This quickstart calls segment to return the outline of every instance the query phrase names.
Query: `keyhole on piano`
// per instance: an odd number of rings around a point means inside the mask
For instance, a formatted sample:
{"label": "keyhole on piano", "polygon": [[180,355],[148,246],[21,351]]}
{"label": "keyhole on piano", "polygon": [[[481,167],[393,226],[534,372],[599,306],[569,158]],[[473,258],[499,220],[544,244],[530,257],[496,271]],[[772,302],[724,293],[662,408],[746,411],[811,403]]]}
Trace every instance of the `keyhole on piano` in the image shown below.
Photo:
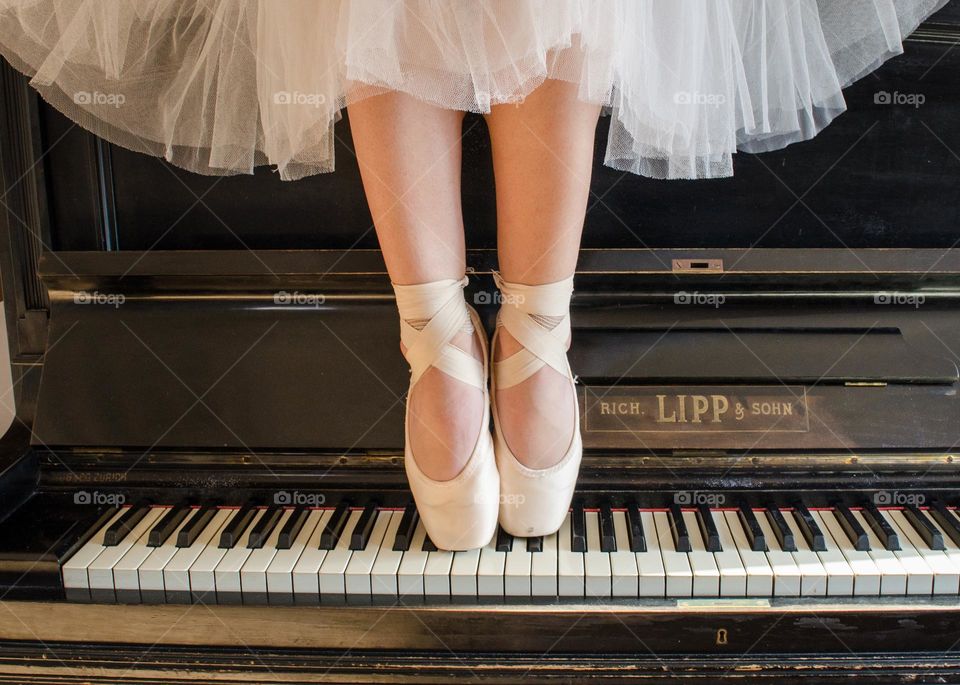
{"label": "keyhole on piano", "polygon": [[728,631],[725,629],[718,629],[716,636],[716,645],[728,645]]}

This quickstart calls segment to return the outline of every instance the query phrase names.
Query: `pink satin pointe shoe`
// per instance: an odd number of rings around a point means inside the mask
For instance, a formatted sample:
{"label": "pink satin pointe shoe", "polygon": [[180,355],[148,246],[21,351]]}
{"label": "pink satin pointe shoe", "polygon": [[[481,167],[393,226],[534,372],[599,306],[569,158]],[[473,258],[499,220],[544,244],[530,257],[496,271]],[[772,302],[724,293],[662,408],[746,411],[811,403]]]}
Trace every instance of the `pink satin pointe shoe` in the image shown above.
{"label": "pink satin pointe shoe", "polygon": [[[401,322],[401,338],[406,348],[405,356],[411,367],[410,393],[427,369],[434,367],[448,375],[483,392],[483,418],[474,449],[462,470],[453,479],[440,481],[428,477],[421,470],[412,451],[409,430],[410,409],[409,394],[405,416],[405,470],[421,519],[430,538],[439,549],[460,551],[482,547],[490,540],[496,530],[499,504],[499,479],[489,427],[488,355],[486,335],[476,311],[465,302],[462,290],[468,280],[450,279],[415,285],[394,285]],[[483,360],[476,359],[450,342],[461,330],[479,336]]]}
{"label": "pink satin pointe shoe", "polygon": [[567,341],[570,334],[569,303],[573,288],[573,277],[552,283],[535,286],[506,282],[499,273],[494,272],[494,277],[502,295],[502,303],[491,348],[496,349],[496,341],[502,327],[524,347],[505,359],[493,363],[491,387],[492,411],[494,422],[494,446],[500,478],[500,526],[512,535],[523,537],[549,535],[559,530],[568,512],[574,492],[582,456],[582,443],[579,425],[579,408],[576,404],[572,437],[565,451],[558,451],[558,459],[549,467],[537,469],[530,468],[520,462],[510,448],[501,426],[496,404],[496,389],[516,386],[547,365],[568,378],[571,393],[576,397],[575,382],[566,354]]}

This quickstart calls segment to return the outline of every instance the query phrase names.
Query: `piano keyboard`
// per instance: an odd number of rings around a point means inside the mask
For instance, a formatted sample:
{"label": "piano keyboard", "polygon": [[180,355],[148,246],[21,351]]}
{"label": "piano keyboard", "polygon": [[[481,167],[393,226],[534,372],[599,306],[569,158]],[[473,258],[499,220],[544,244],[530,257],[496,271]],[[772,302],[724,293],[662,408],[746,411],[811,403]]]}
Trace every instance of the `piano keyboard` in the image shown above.
{"label": "piano keyboard", "polygon": [[960,594],[960,520],[955,509],[939,504],[879,509],[871,505],[809,509],[800,505],[788,508],[691,508],[643,509],[636,507],[587,509],[575,504],[558,534],[539,538],[514,538],[500,530],[483,549],[461,552],[438,551],[428,538],[413,504],[402,510],[343,504],[333,508],[243,506],[239,508],[138,504],[108,512],[105,521],[62,566],[62,580],[69,600],[103,602],[292,604],[434,600],[456,601],[526,599],[840,597]]}

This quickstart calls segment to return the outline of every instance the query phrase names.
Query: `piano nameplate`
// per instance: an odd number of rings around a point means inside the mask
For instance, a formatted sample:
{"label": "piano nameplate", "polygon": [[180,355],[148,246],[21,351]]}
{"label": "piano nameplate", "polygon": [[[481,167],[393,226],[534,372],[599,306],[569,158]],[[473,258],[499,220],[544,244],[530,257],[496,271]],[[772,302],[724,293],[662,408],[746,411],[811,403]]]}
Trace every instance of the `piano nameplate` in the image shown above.
{"label": "piano nameplate", "polygon": [[585,433],[715,433],[719,432],[804,433],[810,430],[806,390],[803,386],[739,386],[589,386],[585,388],[585,408],[582,427]]}

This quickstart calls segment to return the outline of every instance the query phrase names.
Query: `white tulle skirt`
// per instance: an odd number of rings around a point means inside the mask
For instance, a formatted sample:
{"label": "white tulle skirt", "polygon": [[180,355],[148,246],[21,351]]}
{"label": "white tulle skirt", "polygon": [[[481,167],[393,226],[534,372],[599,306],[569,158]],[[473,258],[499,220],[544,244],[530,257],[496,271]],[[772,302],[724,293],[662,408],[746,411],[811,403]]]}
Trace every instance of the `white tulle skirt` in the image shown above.
{"label": "white tulle skirt", "polygon": [[250,173],[256,165],[272,164],[286,181],[334,169],[334,126],[346,104],[389,90],[400,90],[444,108],[486,113],[496,105],[517,103],[548,77],[576,82],[580,99],[601,105],[611,118],[604,162],[614,168],[657,178],[706,178],[732,175],[734,151],[769,151],[813,136],[846,108],[841,89],[902,51],[902,39],[946,0],[0,0],[0,53],[26,74],[43,97],[73,120],[113,143],[162,157],[179,166],[205,174]]}

